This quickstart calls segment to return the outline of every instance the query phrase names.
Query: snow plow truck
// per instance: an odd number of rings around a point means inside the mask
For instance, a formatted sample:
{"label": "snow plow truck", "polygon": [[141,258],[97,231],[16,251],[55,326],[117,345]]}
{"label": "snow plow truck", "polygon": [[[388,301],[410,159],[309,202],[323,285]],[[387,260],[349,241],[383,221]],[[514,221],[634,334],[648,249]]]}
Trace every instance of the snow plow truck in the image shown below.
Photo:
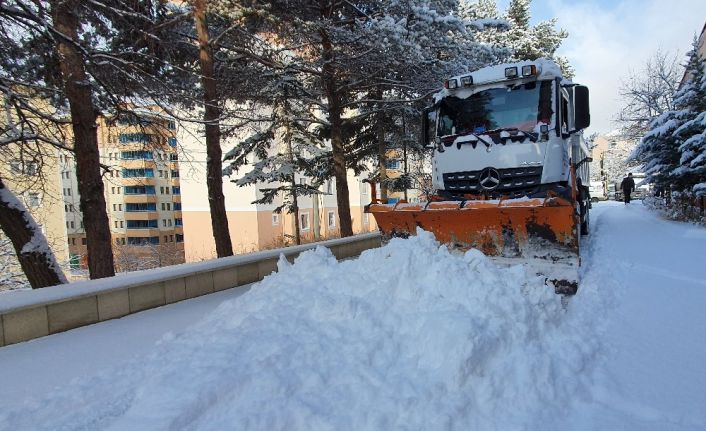
{"label": "snow plow truck", "polygon": [[545,283],[561,294],[574,294],[578,288],[579,250],[581,235],[588,235],[590,199],[588,188],[590,152],[583,139],[583,131],[590,123],[588,88],[564,79],[560,69],[553,61],[543,59],[488,67],[446,80],[443,89],[434,95],[433,104],[423,114],[424,145],[432,150],[432,184],[436,194],[428,202],[412,203],[400,201],[393,204],[379,201],[373,189],[373,200],[365,209],[373,214],[384,236],[407,236],[416,232],[417,227],[432,232],[439,241],[461,249],[476,248],[503,264],[524,264],[528,270],[545,277]]}

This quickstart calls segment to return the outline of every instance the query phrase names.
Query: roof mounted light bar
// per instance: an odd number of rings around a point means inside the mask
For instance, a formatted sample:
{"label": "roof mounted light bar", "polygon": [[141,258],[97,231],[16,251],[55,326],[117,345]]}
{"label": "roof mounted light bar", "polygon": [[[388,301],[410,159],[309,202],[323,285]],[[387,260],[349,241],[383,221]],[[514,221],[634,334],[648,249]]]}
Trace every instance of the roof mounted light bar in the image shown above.
{"label": "roof mounted light bar", "polygon": [[444,83],[444,87],[447,89],[454,89],[458,88],[458,80],[454,78],[453,78],[446,80]]}

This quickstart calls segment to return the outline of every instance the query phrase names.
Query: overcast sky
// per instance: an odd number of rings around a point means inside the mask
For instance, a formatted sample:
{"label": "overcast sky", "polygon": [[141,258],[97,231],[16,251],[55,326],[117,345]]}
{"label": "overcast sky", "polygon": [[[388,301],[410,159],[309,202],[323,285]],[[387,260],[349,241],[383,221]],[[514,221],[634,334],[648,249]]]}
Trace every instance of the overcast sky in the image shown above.
{"label": "overcast sky", "polygon": [[[698,35],[706,22],[706,0],[533,0],[531,9],[533,22],[553,17],[558,18],[558,26],[568,31],[569,35],[559,50],[559,54],[567,57],[576,70],[575,81],[590,86],[592,125],[589,132],[607,133],[617,126],[612,121],[620,107],[618,92],[621,80],[627,77],[631,70],[637,72],[658,49],[678,54],[680,59],[685,61],[685,53],[690,49],[694,34]],[[499,6],[505,8],[509,0],[499,0]]]}

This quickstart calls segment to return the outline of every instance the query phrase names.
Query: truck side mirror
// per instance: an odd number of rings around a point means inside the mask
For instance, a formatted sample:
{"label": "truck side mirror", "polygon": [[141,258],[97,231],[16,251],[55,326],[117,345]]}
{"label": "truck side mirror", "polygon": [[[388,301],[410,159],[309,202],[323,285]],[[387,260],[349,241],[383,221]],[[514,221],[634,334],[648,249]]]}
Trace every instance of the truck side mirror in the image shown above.
{"label": "truck side mirror", "polygon": [[589,93],[588,87],[579,85],[574,87],[574,98],[575,120],[575,129],[580,130],[589,127],[590,123]]}
{"label": "truck side mirror", "polygon": [[434,129],[430,127],[433,123],[435,126],[435,111],[432,107],[428,107],[423,110],[422,115],[422,143],[425,148],[429,149],[434,148],[436,144],[431,133]]}

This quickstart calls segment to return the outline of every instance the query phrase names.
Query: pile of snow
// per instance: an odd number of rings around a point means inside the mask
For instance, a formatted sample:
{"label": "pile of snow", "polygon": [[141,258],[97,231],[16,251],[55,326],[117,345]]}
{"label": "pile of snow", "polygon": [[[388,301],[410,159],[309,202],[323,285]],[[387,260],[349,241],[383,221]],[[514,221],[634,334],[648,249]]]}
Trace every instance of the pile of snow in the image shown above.
{"label": "pile of snow", "polygon": [[538,277],[527,276],[522,267],[500,268],[476,250],[456,255],[437,243],[431,235],[421,230],[415,238],[393,240],[381,249],[368,250],[355,260],[339,262],[323,247],[301,254],[293,265],[281,258],[278,271],[252,287],[251,291],[226,303],[183,333],[164,337],[151,355],[101,375],[87,376],[38,400],[25,400],[0,411],[0,429],[238,429],[242,430],[485,429],[546,429],[546,424],[564,415],[571,400],[585,399],[599,337],[590,313],[575,310],[585,299],[574,297],[566,308]]}

